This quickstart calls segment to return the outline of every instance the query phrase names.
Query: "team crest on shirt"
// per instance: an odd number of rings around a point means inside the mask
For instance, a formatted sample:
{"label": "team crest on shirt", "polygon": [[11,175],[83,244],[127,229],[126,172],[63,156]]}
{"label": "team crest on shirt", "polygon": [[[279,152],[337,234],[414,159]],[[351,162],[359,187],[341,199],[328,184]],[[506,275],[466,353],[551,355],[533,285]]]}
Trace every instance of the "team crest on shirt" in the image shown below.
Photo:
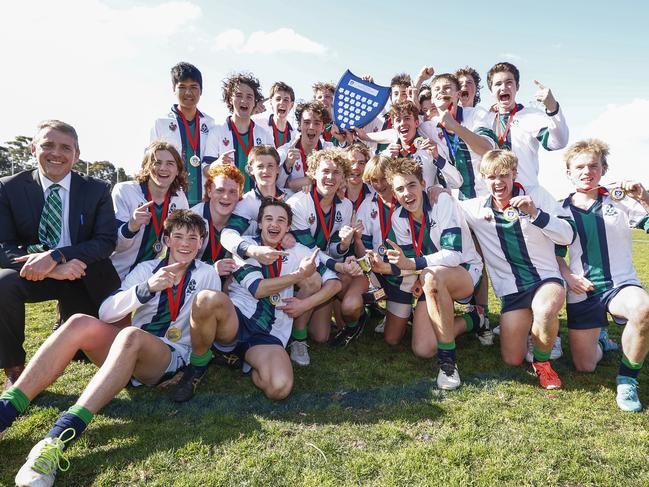
{"label": "team crest on shirt", "polygon": [[619,213],[617,209],[612,205],[608,204],[604,206],[603,212],[604,216],[617,216]]}
{"label": "team crest on shirt", "polygon": [[434,228],[437,224],[435,220],[431,219],[429,224],[430,228]]}
{"label": "team crest on shirt", "polygon": [[176,203],[174,202],[175,203],[171,203],[169,206],[168,214],[171,214],[176,208]]}
{"label": "team crest on shirt", "polygon": [[519,119],[515,118],[511,121],[512,125],[518,126],[519,124]]}
{"label": "team crest on shirt", "polygon": [[206,134],[207,134],[209,130],[205,122],[201,126],[201,133]]}
{"label": "team crest on shirt", "polygon": [[196,290],[196,283],[195,279],[192,278],[189,282],[187,286],[186,294],[193,294]]}
{"label": "team crest on shirt", "polygon": [[312,225],[315,221],[315,215],[313,214],[311,214],[308,220],[309,224]]}
{"label": "team crest on shirt", "polygon": [[283,255],[282,258],[282,262],[285,263],[288,261],[288,257],[287,255]]}
{"label": "team crest on shirt", "polygon": [[295,164],[295,168],[297,172],[301,171],[302,168],[300,163],[299,162]]}
{"label": "team crest on shirt", "polygon": [[335,217],[335,222],[339,223],[342,222],[342,215],[340,211],[337,211]]}
{"label": "team crest on shirt", "polygon": [[372,219],[376,219],[378,212],[377,214],[377,210],[378,209],[374,208],[371,213],[370,215]]}
{"label": "team crest on shirt", "polygon": [[420,155],[416,155],[414,158],[415,160],[418,164],[422,164],[422,159]]}
{"label": "team crest on shirt", "polygon": [[256,145],[261,145],[262,141],[260,137],[257,137],[255,141],[256,143]]}
{"label": "team crest on shirt", "polygon": [[228,146],[230,142],[225,136],[222,141],[223,145]]}
{"label": "team crest on shirt", "polygon": [[169,129],[173,132],[175,132],[177,128],[177,124],[173,121],[172,120],[169,124]]}
{"label": "team crest on shirt", "polygon": [[440,140],[444,140],[444,135],[442,131],[439,131],[437,135]]}

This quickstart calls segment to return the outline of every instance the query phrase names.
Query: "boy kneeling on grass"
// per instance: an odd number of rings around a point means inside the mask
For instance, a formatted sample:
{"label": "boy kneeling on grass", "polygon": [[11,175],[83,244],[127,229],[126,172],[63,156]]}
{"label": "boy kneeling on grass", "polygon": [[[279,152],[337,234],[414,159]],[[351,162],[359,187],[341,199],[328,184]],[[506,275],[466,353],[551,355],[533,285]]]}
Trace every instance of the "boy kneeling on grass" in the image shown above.
{"label": "boy kneeling on grass", "polygon": [[[65,470],[70,466],[63,452],[74,439],[79,437],[97,412],[110,401],[128,384],[154,386],[169,378],[190,362],[191,344],[189,321],[193,303],[198,314],[203,301],[193,302],[200,289],[220,289],[220,281],[212,266],[195,260],[206,234],[202,218],[188,210],[176,210],[166,219],[164,225],[164,242],[168,249],[167,257],[161,261],[157,259],[140,263],[127,275],[118,291],[103,302],[99,311],[100,320],[87,315],[75,314],[44,342],[14,385],[0,396],[0,436],[28,406],[29,402],[58,378],[79,350],[100,367],[75,404],[64,413],[44,439],[35,445],[15,478],[16,486],[52,486],[58,469]],[[131,327],[118,324],[132,313]]]}
{"label": "boy kneeling on grass", "polygon": [[601,185],[601,178],[607,173],[609,146],[596,138],[574,143],[564,155],[568,176],[576,190],[563,201],[563,210],[576,222],[577,237],[569,247],[570,257],[569,267],[562,257],[557,258],[562,274],[568,285],[567,303],[567,324],[573,362],[577,370],[587,372],[594,371],[604,352],[617,349],[617,344],[609,340],[606,330],[608,325],[607,312],[617,323],[626,324],[622,337],[623,358],[617,376],[617,405],[624,411],[639,412],[642,407],[638,395],[638,376],[649,347],[649,294],[642,287],[633,265],[630,227],[649,231],[649,195],[640,182],[624,181],[612,184],[608,189]]}
{"label": "boy kneeling on grass", "polygon": [[518,159],[512,151],[492,150],[485,154],[480,164],[480,170],[489,191],[489,195],[460,202],[466,221],[478,240],[496,296],[501,299],[500,338],[502,359],[509,365],[516,366],[521,364],[526,354],[528,336],[531,328],[533,355],[533,368],[539,379],[540,386],[546,389],[557,389],[561,387],[561,381],[549,362],[551,351],[559,330],[559,314],[565,301],[564,285],[555,256],[555,245],[569,245],[574,239],[573,221],[569,218],[560,218],[561,208],[551,195],[539,185],[528,189],[517,182]]}

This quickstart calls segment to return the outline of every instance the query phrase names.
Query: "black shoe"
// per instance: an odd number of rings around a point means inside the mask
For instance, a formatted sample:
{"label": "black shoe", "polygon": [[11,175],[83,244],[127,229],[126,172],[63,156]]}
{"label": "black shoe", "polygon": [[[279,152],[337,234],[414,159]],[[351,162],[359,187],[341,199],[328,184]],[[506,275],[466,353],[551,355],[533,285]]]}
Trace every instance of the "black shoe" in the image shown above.
{"label": "black shoe", "polygon": [[207,371],[207,367],[202,367],[198,368],[192,365],[188,365],[185,369],[176,389],[175,390],[172,396],[173,401],[178,402],[185,402],[190,400],[194,396],[197,386]]}
{"label": "black shoe", "polygon": [[367,320],[367,316],[364,312],[360,318],[357,326],[353,328],[346,327],[337,333],[330,343],[330,346],[337,348],[342,348],[346,347],[349,343],[361,335]]}
{"label": "black shoe", "polygon": [[239,369],[242,367],[242,363],[241,359],[238,355],[233,352],[224,352],[214,348],[212,349],[214,358],[213,359],[218,365],[225,366],[232,369]]}

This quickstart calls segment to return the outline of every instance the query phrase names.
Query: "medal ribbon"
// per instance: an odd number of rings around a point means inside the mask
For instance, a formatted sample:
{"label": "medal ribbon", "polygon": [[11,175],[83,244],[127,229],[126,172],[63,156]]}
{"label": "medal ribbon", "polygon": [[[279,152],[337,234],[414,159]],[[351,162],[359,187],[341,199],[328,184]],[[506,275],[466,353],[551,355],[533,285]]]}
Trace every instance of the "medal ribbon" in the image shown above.
{"label": "medal ribbon", "polygon": [[448,148],[452,159],[452,162],[455,163],[457,150],[460,144],[460,139],[457,134],[453,134],[453,141],[452,143],[448,132],[445,127],[442,126],[442,131]]}
{"label": "medal ribbon", "polygon": [[[526,194],[525,190],[522,184],[518,182],[515,181],[513,185],[514,187],[519,189],[519,193],[522,192],[522,194]],[[512,205],[511,204],[507,204],[503,209],[503,212],[508,208]]]}
{"label": "medal ribbon", "polygon": [[[281,275],[282,263],[282,256],[279,257],[279,258],[275,260],[276,261],[267,266],[268,268],[268,272],[271,278],[275,278],[280,276]],[[282,250],[281,244],[276,247],[276,250]],[[275,264],[277,264],[277,268],[275,268]]]}
{"label": "medal ribbon", "polygon": [[320,223],[323,230],[324,235],[328,245],[330,241],[333,224],[335,217],[335,203],[333,203],[329,213],[330,214],[329,225],[327,226],[316,188],[314,186],[313,193],[313,198]]}
{"label": "medal ribbon", "polygon": [[241,147],[246,155],[247,157],[254,144],[254,136],[253,131],[254,123],[251,119],[248,132],[249,141],[249,145],[244,144],[243,140],[236,126],[230,117],[228,121],[231,130],[235,135]]}
{"label": "medal ribbon", "polygon": [[[303,147],[302,142],[302,141],[301,137],[298,146],[301,156],[302,164],[304,168],[304,172],[306,175],[307,167],[307,156]],[[320,141],[318,141],[313,151],[317,151],[322,149],[322,147]]]}
{"label": "medal ribbon", "polygon": [[186,274],[183,275],[179,283],[176,287],[176,291],[175,294],[172,290],[172,287],[167,288],[168,307],[171,319],[171,322],[175,322],[178,315],[181,300],[183,292],[183,287]]}
{"label": "medal ribbon", "polygon": [[[164,222],[167,216],[169,203],[169,192],[167,192],[164,201],[160,221],[158,221],[155,210],[151,211],[151,219],[154,229],[155,234],[159,242],[162,237],[162,233]],[[149,190],[147,190],[147,200],[152,202],[152,198]]]}
{"label": "medal ribbon", "polygon": [[423,238],[424,234],[427,224],[426,212],[424,211],[423,217],[420,228],[419,235],[416,242],[415,237],[414,220],[411,213],[408,213],[408,215],[411,232],[412,241],[416,256],[419,257],[422,251],[423,243]]}
{"label": "medal ribbon", "polygon": [[387,221],[384,222],[384,212],[383,207],[384,203],[380,196],[378,197],[379,219],[382,241],[386,240],[388,235],[391,228],[391,220],[395,207],[395,202],[393,197],[390,202],[390,209],[388,215]]}
{"label": "medal ribbon", "polygon": [[208,219],[209,233],[211,253],[212,261],[215,262],[222,249],[222,245],[219,239],[219,242],[217,246],[216,241],[216,230],[212,223],[211,211],[208,214]]}
{"label": "medal ribbon", "polygon": [[[271,122],[273,130],[274,141],[276,147],[280,147],[279,134],[280,132],[274,120],[274,118],[271,118]],[[288,136],[290,131],[290,127],[287,121],[286,126],[286,127],[284,131],[284,136],[283,143],[282,145],[288,142]],[[273,117],[272,114],[271,117]]]}
{"label": "medal ribbon", "polygon": [[186,134],[187,140],[191,147],[194,154],[198,156],[197,147],[198,149],[199,135],[199,114],[197,109],[194,121],[194,136],[191,135],[191,133],[188,122],[181,110],[177,110],[180,116],[184,125]]}
{"label": "medal ribbon", "polygon": [[505,126],[504,131],[502,131],[500,114],[497,114],[498,122],[497,127],[499,146],[502,146],[505,141],[511,125],[513,119],[518,110],[518,106],[517,104],[511,112],[510,112],[508,120]]}
{"label": "medal ribbon", "polygon": [[[366,194],[365,192],[365,188],[364,184],[363,184],[354,204],[354,210],[357,212]],[[347,189],[344,196],[348,197],[348,190]]]}

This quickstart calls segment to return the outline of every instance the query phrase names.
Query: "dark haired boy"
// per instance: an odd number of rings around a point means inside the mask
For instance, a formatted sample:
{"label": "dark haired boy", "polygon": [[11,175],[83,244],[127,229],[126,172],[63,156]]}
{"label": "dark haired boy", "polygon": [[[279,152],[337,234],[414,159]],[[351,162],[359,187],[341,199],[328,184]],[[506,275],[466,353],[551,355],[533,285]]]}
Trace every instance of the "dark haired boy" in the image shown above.
{"label": "dark haired boy", "polygon": [[569,130],[563,113],[551,90],[535,80],[538,89],[534,98],[545,106],[544,112],[535,108],[526,107],[516,101],[516,96],[520,87],[520,74],[516,66],[506,61],[495,65],[488,71],[487,84],[496,101],[490,115],[491,119],[489,128],[478,130],[478,134],[491,137],[499,148],[513,151],[518,160],[518,170],[517,181],[525,187],[538,186],[539,159],[538,154],[540,146],[549,151],[562,149],[568,144]]}
{"label": "dark haired boy", "polygon": [[222,99],[230,113],[224,124],[217,126],[215,140],[216,146],[215,153],[219,155],[216,163],[234,164],[245,176],[244,192],[249,191],[254,185],[246,171],[248,156],[253,146],[263,144],[274,145],[272,134],[263,126],[256,123],[251,119],[255,105],[264,98],[261,93],[259,80],[250,73],[236,73],[223,80],[222,87]]}
{"label": "dark haired boy", "polygon": [[214,134],[216,126],[213,118],[198,110],[197,106],[201,98],[203,86],[202,74],[193,64],[181,62],[172,67],[171,72],[172,89],[176,98],[176,103],[172,105],[171,109],[166,115],[155,120],[150,136],[151,143],[157,140],[163,140],[173,145],[182,156],[188,175],[188,187],[186,193],[189,205],[192,206],[200,202],[203,196],[203,173],[211,162],[215,160],[217,154],[213,153],[214,144],[208,141]]}
{"label": "dark haired boy", "polygon": [[[81,435],[96,413],[117,395],[130,381],[135,385],[155,386],[189,363],[204,363],[192,353],[190,334],[190,313],[200,312],[202,303],[197,304],[194,299],[200,289],[220,289],[220,282],[212,267],[195,259],[206,233],[202,218],[188,210],[178,210],[166,218],[164,239],[169,251],[166,259],[142,262],[127,275],[118,291],[103,302],[99,312],[100,319],[79,314],[72,317],[45,341],[36,353],[15,385],[0,397],[0,432],[8,428],[19,414],[23,413],[31,401],[58,378],[79,350],[100,367],[73,407],[62,415],[44,439],[35,445],[16,477],[16,485],[52,485],[59,466],[65,460],[64,451],[72,441]],[[120,326],[118,322],[132,313],[131,326]]]}
{"label": "dark haired boy", "polygon": [[[196,302],[207,306],[192,310],[192,349],[197,356],[206,357],[204,365],[193,364],[186,369],[173,399],[180,402],[191,399],[199,382],[206,372],[213,345],[221,352],[235,351],[244,361],[244,372],[251,371],[252,382],[270,399],[282,400],[290,393],[293,383],[293,372],[291,362],[285,348],[290,336],[294,319],[308,314],[312,309],[329,300],[340,290],[341,286],[335,274],[318,261],[319,248],[314,250],[298,244],[289,249],[282,249],[281,242],[290,228],[292,216],[291,208],[284,202],[275,198],[267,198],[261,204],[257,219],[260,231],[258,237],[246,237],[252,244],[270,247],[282,251],[282,258],[266,266],[253,259],[240,260],[237,256],[238,268],[233,272],[234,279],[229,288],[229,296],[221,292],[210,290],[200,291]],[[315,275],[323,278],[322,288],[301,299],[294,296],[294,287]]]}
{"label": "dark haired boy", "polygon": [[271,86],[269,98],[272,113],[268,114],[264,113],[253,116],[253,120],[257,123],[266,127],[268,131],[272,133],[275,148],[278,148],[294,139],[295,135],[295,130],[288,121],[288,117],[294,105],[295,99],[295,94],[293,88],[284,82],[278,81]]}

